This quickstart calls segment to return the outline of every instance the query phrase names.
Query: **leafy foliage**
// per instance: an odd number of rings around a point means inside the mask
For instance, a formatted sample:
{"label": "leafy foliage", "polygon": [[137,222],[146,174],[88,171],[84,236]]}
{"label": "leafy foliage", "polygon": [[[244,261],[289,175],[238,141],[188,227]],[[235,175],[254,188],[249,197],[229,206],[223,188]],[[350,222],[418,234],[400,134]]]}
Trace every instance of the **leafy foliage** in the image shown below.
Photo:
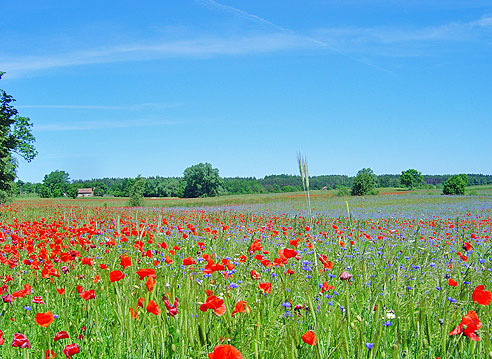
{"label": "leafy foliage", "polygon": [[128,203],[130,207],[143,207],[144,205],[144,195],[143,195],[145,190],[146,180],[139,175],[135,180],[135,182],[132,187],[130,193],[129,203]]}
{"label": "leafy foliage", "polygon": [[[29,118],[19,116],[17,111],[12,104],[15,100],[12,96],[7,94],[4,90],[0,89],[0,192],[3,192],[0,196],[1,204],[7,200],[12,189],[13,182],[16,176],[17,161],[13,156],[13,152],[29,162],[35,157],[37,153],[33,145],[35,139],[31,132],[32,125]],[[0,80],[4,73],[0,71]]]}
{"label": "leafy foliage", "polygon": [[368,168],[364,168],[359,170],[355,178],[352,186],[351,193],[354,196],[361,196],[370,194],[375,189],[376,185],[377,178],[372,169]]}
{"label": "leafy foliage", "polygon": [[407,170],[402,172],[400,179],[400,183],[404,186],[410,188],[408,189],[412,189],[423,182],[423,178],[422,173],[414,169],[409,169]]}
{"label": "leafy foliage", "polygon": [[443,194],[448,195],[464,195],[465,193],[465,187],[467,186],[468,182],[468,178],[466,174],[462,174],[458,175],[454,175],[449,178],[444,184],[443,190]]}
{"label": "leafy foliage", "polygon": [[204,197],[214,196],[218,195],[222,188],[223,184],[223,180],[220,178],[218,169],[212,167],[212,165],[208,163],[199,163],[199,164],[186,168],[184,172],[184,180],[185,184],[183,196],[187,198]]}
{"label": "leafy foliage", "polygon": [[67,172],[60,170],[56,170],[44,176],[43,184],[40,195],[44,198],[55,197],[61,197],[65,196],[69,194],[70,186],[70,182],[69,175]]}

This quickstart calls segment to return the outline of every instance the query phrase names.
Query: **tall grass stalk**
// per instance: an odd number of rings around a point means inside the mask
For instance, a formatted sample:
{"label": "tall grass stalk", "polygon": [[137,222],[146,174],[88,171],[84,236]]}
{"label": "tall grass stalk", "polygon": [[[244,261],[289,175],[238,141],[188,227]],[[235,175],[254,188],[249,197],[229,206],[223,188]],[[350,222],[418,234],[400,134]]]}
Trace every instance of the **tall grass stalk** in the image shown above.
{"label": "tall grass stalk", "polygon": [[298,164],[302,182],[303,190],[305,194],[307,209],[308,216],[311,218],[312,215],[310,198],[309,183],[309,178],[308,167],[306,157],[302,156],[300,152],[298,152],[297,156]]}

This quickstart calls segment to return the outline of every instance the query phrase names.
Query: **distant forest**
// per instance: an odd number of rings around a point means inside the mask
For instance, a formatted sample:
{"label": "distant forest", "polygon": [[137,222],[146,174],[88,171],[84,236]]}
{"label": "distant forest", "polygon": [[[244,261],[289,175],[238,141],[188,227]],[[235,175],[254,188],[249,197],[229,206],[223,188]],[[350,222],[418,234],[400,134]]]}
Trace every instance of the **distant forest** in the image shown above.
{"label": "distant forest", "polygon": [[[263,178],[247,177],[223,178],[223,186],[221,194],[225,195],[244,194],[289,192],[302,191],[301,177],[297,175],[270,175]],[[94,196],[105,196],[128,197],[131,189],[135,182],[135,178],[103,178],[88,180],[72,180],[68,186],[66,193],[76,193],[78,188],[94,188]],[[163,177],[146,177],[144,197],[182,197],[185,184],[181,177]],[[339,189],[344,187],[351,188],[354,177],[343,175],[323,175],[309,177],[310,190],[320,190]],[[15,191],[18,195],[43,195],[43,183],[34,183],[19,181],[16,182]],[[423,175],[424,183],[419,187],[424,188],[442,188],[443,184],[451,175]],[[377,175],[377,187],[403,187],[400,183],[400,175],[390,174]],[[468,174],[468,185],[479,185],[492,184],[492,175]]]}

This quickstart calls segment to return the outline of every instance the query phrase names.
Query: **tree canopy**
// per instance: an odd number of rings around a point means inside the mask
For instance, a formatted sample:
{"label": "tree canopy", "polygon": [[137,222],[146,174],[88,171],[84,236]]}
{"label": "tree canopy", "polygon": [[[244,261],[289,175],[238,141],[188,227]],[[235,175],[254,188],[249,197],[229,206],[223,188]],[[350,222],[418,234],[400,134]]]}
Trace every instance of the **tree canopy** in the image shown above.
{"label": "tree canopy", "polygon": [[361,196],[369,194],[373,192],[376,185],[377,178],[372,169],[368,168],[364,168],[359,171],[354,179],[351,191],[351,194],[355,196]]}
{"label": "tree canopy", "polygon": [[185,183],[184,192],[184,197],[190,198],[214,196],[218,195],[222,188],[223,184],[222,178],[220,178],[218,169],[212,167],[212,165],[208,163],[200,163],[185,169],[183,179]]}
{"label": "tree canopy", "polygon": [[143,207],[144,205],[144,193],[146,185],[146,180],[142,177],[139,174],[130,190],[130,193],[128,205],[131,207]]}
{"label": "tree canopy", "polygon": [[56,170],[44,176],[43,185],[41,189],[41,196],[45,198],[52,197],[62,197],[68,194],[70,187],[69,173],[61,170]]}
{"label": "tree canopy", "polygon": [[[29,162],[35,157],[37,153],[33,145],[35,139],[31,132],[32,123],[28,117],[22,117],[18,115],[18,111],[13,107],[14,98],[0,88],[0,193],[0,202],[4,202],[12,188],[13,182],[16,176],[17,162],[13,155],[15,153]],[[0,71],[0,80],[4,73]]]}
{"label": "tree canopy", "polygon": [[400,184],[411,189],[420,184],[423,183],[423,178],[422,173],[414,169],[409,169],[407,170],[402,172],[400,179]]}
{"label": "tree canopy", "polygon": [[443,190],[443,194],[448,195],[464,195],[465,193],[465,187],[467,186],[468,182],[468,178],[466,174],[462,174],[458,175],[454,175],[449,178],[444,184]]}

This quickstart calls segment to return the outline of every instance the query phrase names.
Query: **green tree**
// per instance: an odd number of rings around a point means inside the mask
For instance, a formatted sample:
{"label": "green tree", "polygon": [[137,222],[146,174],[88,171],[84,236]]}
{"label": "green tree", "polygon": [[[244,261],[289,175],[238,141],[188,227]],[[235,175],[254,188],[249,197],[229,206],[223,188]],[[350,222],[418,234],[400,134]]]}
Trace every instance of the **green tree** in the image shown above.
{"label": "green tree", "polygon": [[361,196],[369,194],[373,194],[376,184],[376,178],[377,178],[372,169],[368,168],[364,168],[359,170],[353,182],[351,193],[354,196]]}
{"label": "green tree", "polygon": [[[12,104],[15,100],[12,96],[7,94],[4,90],[0,89],[0,203],[5,202],[9,198],[13,183],[16,176],[17,161],[13,156],[14,153],[20,156],[29,162],[38,154],[33,145],[35,139],[31,132],[32,123],[29,118],[19,116],[17,111]],[[4,73],[0,71],[0,80]]]}
{"label": "green tree", "polygon": [[404,186],[410,188],[408,189],[412,189],[416,186],[423,183],[423,178],[422,173],[414,169],[409,169],[407,170],[402,172],[400,179],[400,183]]}
{"label": "green tree", "polygon": [[41,190],[41,196],[45,198],[50,197],[62,197],[67,195],[70,188],[70,184],[69,175],[67,172],[60,170],[56,170],[44,176],[43,182],[43,186]]}
{"label": "green tree", "polygon": [[130,193],[128,205],[131,207],[143,207],[144,205],[144,193],[145,189],[146,181],[144,178],[139,175],[138,175],[133,185],[130,189]]}
{"label": "green tree", "polygon": [[184,197],[189,198],[201,197],[216,196],[222,190],[223,182],[222,178],[219,175],[219,170],[215,168],[212,168],[212,165],[208,163],[200,163],[185,169],[183,178],[185,185],[183,193]]}
{"label": "green tree", "polygon": [[443,189],[443,194],[448,195],[464,195],[465,193],[465,187],[467,186],[468,182],[468,178],[466,174],[462,174],[458,175],[454,175],[445,181]]}

